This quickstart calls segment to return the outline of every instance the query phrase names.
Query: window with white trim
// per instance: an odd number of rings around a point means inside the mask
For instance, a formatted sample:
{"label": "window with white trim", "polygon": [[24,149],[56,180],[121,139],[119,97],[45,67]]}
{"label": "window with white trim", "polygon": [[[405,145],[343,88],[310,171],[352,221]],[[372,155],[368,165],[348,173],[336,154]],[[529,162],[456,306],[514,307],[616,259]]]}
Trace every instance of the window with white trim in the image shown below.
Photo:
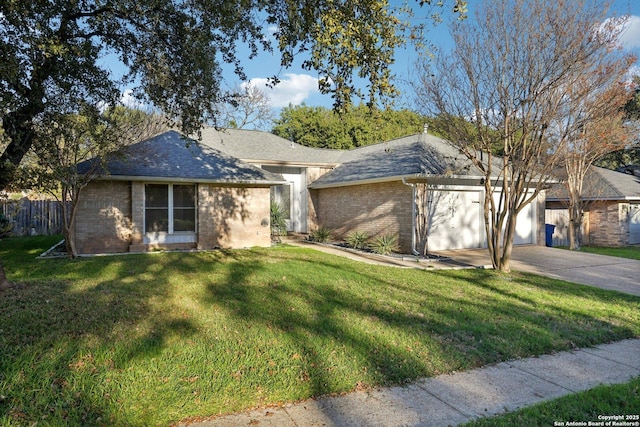
{"label": "window with white trim", "polygon": [[181,234],[179,233],[195,233],[196,229],[196,186],[193,184],[145,184],[145,231],[147,234],[152,233]]}

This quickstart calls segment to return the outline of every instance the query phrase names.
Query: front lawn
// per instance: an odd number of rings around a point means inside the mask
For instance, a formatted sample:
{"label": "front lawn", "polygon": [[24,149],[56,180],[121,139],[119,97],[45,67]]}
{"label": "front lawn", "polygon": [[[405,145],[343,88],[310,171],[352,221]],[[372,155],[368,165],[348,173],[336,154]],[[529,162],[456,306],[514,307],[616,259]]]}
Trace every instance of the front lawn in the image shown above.
{"label": "front lawn", "polygon": [[490,270],[426,271],[372,266],[302,248],[284,246],[271,249],[186,253],[158,253],[78,259],[34,260],[35,255],[53,245],[55,238],[11,238],[0,242],[0,256],[14,287],[0,295],[0,425],[43,423],[49,425],[163,425],[187,418],[228,413],[252,407],[305,399],[317,395],[407,382],[418,378],[482,366],[491,363],[640,336],[640,298],[525,274],[504,275]]}

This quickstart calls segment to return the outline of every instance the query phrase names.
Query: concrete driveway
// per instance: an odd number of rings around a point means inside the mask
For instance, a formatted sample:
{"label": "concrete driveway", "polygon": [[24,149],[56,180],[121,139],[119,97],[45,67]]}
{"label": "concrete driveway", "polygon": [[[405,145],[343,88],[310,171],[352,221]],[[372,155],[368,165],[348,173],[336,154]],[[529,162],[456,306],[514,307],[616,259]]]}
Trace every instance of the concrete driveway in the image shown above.
{"label": "concrete driveway", "polygon": [[[512,270],[528,272],[577,283],[595,286],[605,289],[615,290],[640,296],[640,261],[622,258],[578,252],[541,246],[518,246],[514,248],[510,265]],[[476,266],[482,266],[491,265],[487,249],[439,251],[438,254],[446,255],[457,261]]]}

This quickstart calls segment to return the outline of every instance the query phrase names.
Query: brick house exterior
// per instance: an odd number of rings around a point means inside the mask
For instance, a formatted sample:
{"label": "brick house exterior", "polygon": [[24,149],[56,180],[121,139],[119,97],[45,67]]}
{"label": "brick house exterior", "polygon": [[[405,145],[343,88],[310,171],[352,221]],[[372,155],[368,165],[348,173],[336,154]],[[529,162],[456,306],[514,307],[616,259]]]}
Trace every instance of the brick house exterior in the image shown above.
{"label": "brick house exterior", "polygon": [[[629,174],[592,166],[585,178],[583,189],[584,211],[582,245],[617,247],[631,245],[640,243],[640,177]],[[567,192],[562,185],[557,185],[547,193],[546,208],[548,218],[557,218],[557,212],[565,213],[563,217],[568,218],[567,208],[568,204]],[[566,224],[557,223],[555,234],[563,236],[566,232]]]}
{"label": "brick house exterior", "polygon": [[[278,201],[286,207],[288,231],[306,234],[323,227],[329,228],[335,238],[344,238],[354,230],[373,236],[396,235],[401,252],[410,253],[416,250],[418,221],[424,215],[430,215],[429,246],[433,249],[448,249],[486,247],[481,206],[483,195],[482,177],[476,174],[466,158],[451,144],[432,135],[420,134],[350,150],[333,150],[304,147],[266,132],[239,130],[219,131],[209,128],[202,131],[202,140],[185,143],[185,138],[176,132],[168,132],[129,147],[125,156],[108,161],[102,177],[90,183],[83,191],[78,208],[76,224],[76,245],[80,253],[147,251],[159,248],[186,249],[236,248],[270,245],[270,201]],[[519,222],[518,244],[538,244],[544,234],[542,203],[532,203]],[[429,188],[429,211],[420,210],[417,201],[417,188]]]}
{"label": "brick house exterior", "polygon": [[[103,176],[90,182],[82,191],[76,213],[76,246],[79,254],[136,252],[160,249],[194,249],[239,248],[271,245],[269,221],[270,213],[270,186],[282,183],[280,178],[261,169],[192,142],[187,143],[177,132],[169,132],[128,148],[126,155],[107,162]],[[164,191],[169,196],[163,207],[146,206],[152,202],[146,193],[152,190]],[[177,188],[192,190],[186,206],[179,205]],[[151,230],[151,221],[157,221],[155,210],[164,215],[159,222],[161,229]],[[90,163],[78,165],[80,171],[90,168]],[[120,158],[129,159],[125,164]]]}
{"label": "brick house exterior", "polygon": [[330,188],[319,190],[314,190],[316,203],[318,207],[317,216],[318,222],[332,231],[334,238],[343,239],[351,232],[356,231],[363,232],[370,236],[385,235],[391,235],[398,236],[399,250],[404,253],[411,253],[412,245],[412,189],[400,181]]}

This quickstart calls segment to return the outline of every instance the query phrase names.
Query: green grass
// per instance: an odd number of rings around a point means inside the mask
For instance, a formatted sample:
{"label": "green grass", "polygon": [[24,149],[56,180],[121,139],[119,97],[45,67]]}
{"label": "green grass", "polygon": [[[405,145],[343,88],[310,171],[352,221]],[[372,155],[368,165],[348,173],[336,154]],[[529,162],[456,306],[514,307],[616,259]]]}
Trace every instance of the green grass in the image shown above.
{"label": "green grass", "polygon": [[640,260],[640,245],[634,245],[636,246],[616,247],[608,247],[586,246],[581,246],[581,251],[589,253],[619,257]]}
{"label": "green grass", "polygon": [[372,266],[298,247],[191,253],[163,253],[89,258],[36,260],[35,256],[51,246],[56,238],[39,237],[0,240],[0,256],[14,287],[0,294],[0,425],[163,425],[187,418],[227,413],[261,405],[276,404],[362,388],[404,383],[421,377],[474,368],[491,363],[640,336],[640,298],[525,274],[501,274],[490,270],[426,271]]}
{"label": "green grass", "polygon": [[[636,426],[640,419],[640,377],[627,383],[609,386],[600,386],[585,392],[570,395],[504,415],[481,419],[465,424],[464,427],[501,427],[524,426],[550,426],[566,424],[573,421],[577,425],[604,422],[606,426],[607,421],[627,422]],[[618,416],[622,418],[603,419],[602,416]]]}

